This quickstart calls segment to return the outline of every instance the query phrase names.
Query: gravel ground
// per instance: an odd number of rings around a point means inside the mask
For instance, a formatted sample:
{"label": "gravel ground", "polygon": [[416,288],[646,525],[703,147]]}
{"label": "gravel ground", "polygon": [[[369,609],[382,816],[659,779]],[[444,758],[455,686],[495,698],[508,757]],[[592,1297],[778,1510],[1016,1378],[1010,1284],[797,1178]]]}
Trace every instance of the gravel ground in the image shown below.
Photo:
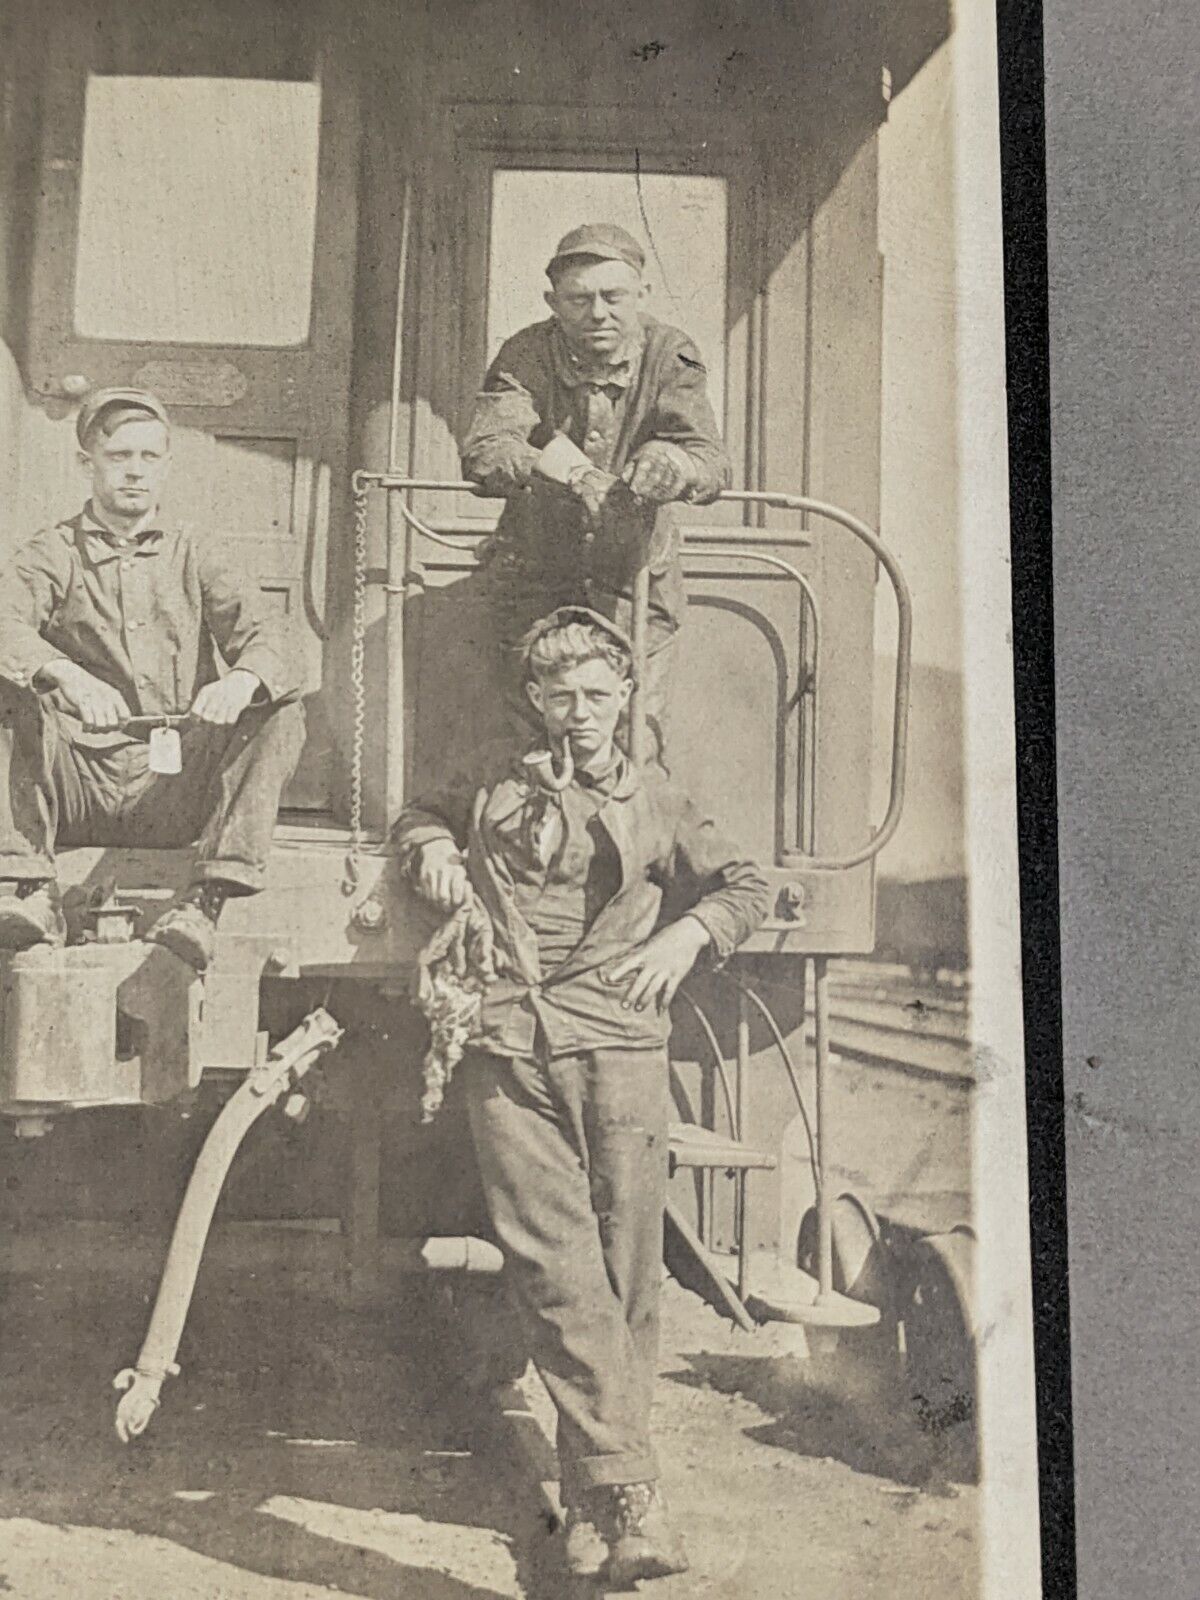
{"label": "gravel ground", "polygon": [[[438,1351],[446,1338],[399,1316],[347,1311],[294,1284],[207,1272],[181,1354],[184,1374],[168,1383],[162,1408],[144,1440],[127,1449],[113,1435],[111,1376],[136,1350],[146,1317],[146,1273],[119,1265],[111,1235],[100,1235],[92,1260],[0,1281],[0,1409],[5,1417],[0,1479],[0,1594],[27,1600],[311,1600],[334,1592],[375,1600],[564,1600],[526,1459],[480,1433]],[[848,1354],[803,1360],[785,1352],[780,1334],[739,1335],[688,1293],[667,1284],[663,1364],[655,1417],[669,1495],[692,1554],[692,1572],[643,1589],[667,1599],[746,1596],[773,1600],[967,1600],[976,1593],[975,1490],[932,1478],[927,1440]]]}

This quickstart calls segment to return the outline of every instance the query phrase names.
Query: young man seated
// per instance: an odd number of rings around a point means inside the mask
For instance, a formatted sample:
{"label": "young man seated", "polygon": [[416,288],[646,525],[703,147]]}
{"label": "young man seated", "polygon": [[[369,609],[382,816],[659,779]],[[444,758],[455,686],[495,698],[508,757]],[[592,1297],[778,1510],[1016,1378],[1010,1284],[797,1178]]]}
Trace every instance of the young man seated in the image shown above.
{"label": "young man seated", "polygon": [[[56,881],[55,848],[64,844],[176,847],[199,842],[190,886],[144,935],[202,970],[211,958],[218,914],[226,897],[256,892],[262,884],[282,790],[297,765],[305,734],[300,688],[284,619],[268,615],[256,589],[191,532],[167,527],[158,510],[170,463],[170,423],[160,401],[143,390],[105,390],[85,402],[76,421],[81,463],[92,491],[81,513],[34,536],[0,576],[0,948],[62,943],[65,933]],[[152,761],[146,725],[129,727],[130,719],[187,714],[180,743],[159,733]],[[231,670],[218,676],[215,651]]]}
{"label": "young man seated", "polygon": [[[655,763],[635,768],[613,740],[632,689],[630,645],[620,629],[593,611],[567,606],[535,625],[522,645],[527,694],[543,724],[549,752],[488,756],[444,792],[407,808],[396,829],[402,857],[417,891],[445,913],[483,907],[493,927],[497,975],[484,990],[476,1036],[460,1067],[486,1200],[537,1367],[557,1408],[568,1565],[577,1576],[600,1570],[615,1584],[685,1570],[686,1560],[660,1498],[649,1424],[656,1359],[667,1162],[669,1009],[676,990],[703,950],[723,959],[758,926],[766,911],[767,882]],[[677,920],[661,922],[665,892],[686,906]]]}

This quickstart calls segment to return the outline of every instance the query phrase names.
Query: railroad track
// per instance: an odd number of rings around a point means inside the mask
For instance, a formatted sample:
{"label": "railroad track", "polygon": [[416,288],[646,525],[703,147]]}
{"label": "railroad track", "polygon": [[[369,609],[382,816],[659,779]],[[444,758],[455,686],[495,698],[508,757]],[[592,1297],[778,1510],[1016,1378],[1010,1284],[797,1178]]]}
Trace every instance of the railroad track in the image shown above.
{"label": "railroad track", "polygon": [[831,1045],[835,1056],[871,1068],[970,1085],[976,1078],[970,1032],[970,992],[966,980],[934,982],[916,980],[903,968],[867,962],[842,962],[831,965],[830,982]]}
{"label": "railroad track", "polygon": [[[951,977],[938,982],[914,979],[908,969],[879,963],[847,960],[830,964],[830,1011],[831,1047],[835,1057],[867,1067],[969,1086],[977,1079],[971,1035],[970,990],[965,977]],[[811,1009],[805,1032],[810,1053],[814,1045]],[[770,1002],[772,989],[759,980],[764,999]]]}

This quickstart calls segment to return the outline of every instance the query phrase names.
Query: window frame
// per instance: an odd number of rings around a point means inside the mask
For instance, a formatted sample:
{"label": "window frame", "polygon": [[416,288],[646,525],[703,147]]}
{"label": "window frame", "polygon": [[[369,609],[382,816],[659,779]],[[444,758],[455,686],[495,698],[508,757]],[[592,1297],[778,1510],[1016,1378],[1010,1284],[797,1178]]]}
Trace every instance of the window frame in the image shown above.
{"label": "window frame", "polygon": [[[140,72],[97,72],[93,67],[83,78],[84,105],[79,127],[78,162],[73,195],[70,318],[70,335],[84,342],[113,345],[137,343],[202,352],[222,349],[287,351],[308,349],[312,341],[315,315],[318,231],[320,216],[322,138],[325,94],[318,74],[303,80],[191,73],[171,75]],[[86,192],[84,183],[90,146],[89,125],[93,84],[121,79],[134,83],[164,81],[176,85],[200,82],[226,84],[269,84],[272,88],[293,87],[316,91],[315,125],[305,129],[304,159],[313,155],[311,209],[305,218],[308,247],[307,297],[303,305],[304,333],[298,338],[240,337],[232,330],[214,337],[198,338],[142,331],[98,332],[81,326],[80,299]],[[310,149],[308,138],[315,133],[315,150]]]}
{"label": "window frame", "polygon": [[[459,478],[458,442],[487,364],[487,314],[492,175],[496,169],[614,171],[724,178],[727,206],[725,394],[712,397],[732,458],[735,481],[754,486],[762,453],[760,376],[763,321],[764,205],[743,145],[715,131],[711,121],[686,113],[631,114],[628,108],[590,110],[585,120],[576,106],[520,105],[501,103],[451,104],[443,108],[443,130],[426,173],[420,276],[429,286],[412,361],[411,394],[422,397],[412,429],[412,460],[421,463],[422,477]],[[494,528],[500,504],[463,494],[450,506],[445,496],[417,496],[417,510],[438,531],[485,535]],[[733,524],[751,520],[741,507],[696,508],[696,523]]]}

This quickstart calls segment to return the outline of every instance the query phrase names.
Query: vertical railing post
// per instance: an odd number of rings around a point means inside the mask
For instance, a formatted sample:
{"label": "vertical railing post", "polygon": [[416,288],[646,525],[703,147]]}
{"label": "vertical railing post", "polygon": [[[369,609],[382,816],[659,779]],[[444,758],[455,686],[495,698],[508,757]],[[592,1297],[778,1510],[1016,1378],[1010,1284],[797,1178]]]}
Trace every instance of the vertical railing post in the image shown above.
{"label": "vertical railing post", "polygon": [[[737,997],[735,1106],[736,1116],[735,1138],[743,1144],[746,1137],[749,1088],[750,1034],[749,1005],[744,991],[739,987]],[[748,1208],[748,1171],[740,1167],[735,1177],[735,1233],[738,1255],[737,1288],[739,1299],[745,1300],[749,1285],[749,1258],[750,1246]]]}
{"label": "vertical railing post", "polygon": [[827,1138],[829,1127],[828,1107],[829,1069],[828,958],[819,955],[812,958],[814,981],[815,1087],[816,1123],[816,1197],[818,1244],[818,1302],[828,1298],[833,1290],[832,1245],[832,1201],[829,1191]]}
{"label": "vertical railing post", "polygon": [[[385,591],[386,709],[384,793],[384,834],[389,838],[404,804],[409,763],[409,733],[405,675],[405,623],[406,587],[412,568],[412,533],[397,490],[387,490]],[[413,411],[409,413],[409,437],[402,452],[400,425],[405,382],[406,297],[409,290],[409,263],[414,205],[413,180],[406,173],[401,180],[401,217],[393,333],[389,422],[389,478],[411,474],[413,461]]]}
{"label": "vertical railing post", "polygon": [[630,756],[635,765],[644,764],[648,756],[648,729],[646,719],[645,688],[648,653],[648,634],[650,574],[648,566],[642,565],[636,573],[633,586],[631,636],[635,682],[629,713],[630,737]]}
{"label": "vertical railing post", "polygon": [[385,744],[385,834],[390,835],[404,805],[407,767],[407,733],[404,624],[406,582],[411,566],[410,552],[411,532],[400,507],[398,490],[387,492],[385,622],[387,728]]}

